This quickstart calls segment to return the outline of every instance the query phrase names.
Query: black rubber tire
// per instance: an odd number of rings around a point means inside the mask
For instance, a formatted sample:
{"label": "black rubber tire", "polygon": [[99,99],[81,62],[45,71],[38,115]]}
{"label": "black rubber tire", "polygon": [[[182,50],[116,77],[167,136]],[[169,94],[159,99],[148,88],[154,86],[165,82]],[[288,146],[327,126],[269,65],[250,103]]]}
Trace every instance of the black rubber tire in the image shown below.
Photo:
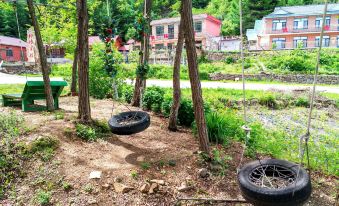
{"label": "black rubber tire", "polygon": [[[112,133],[119,135],[129,135],[141,132],[148,128],[150,125],[150,117],[148,113],[141,111],[131,111],[127,112],[123,112],[117,115],[112,116],[112,117],[108,122],[110,128]],[[138,120],[130,124],[124,125],[119,124],[119,121],[127,117],[132,117],[130,116],[135,117],[134,116],[138,118]]]}
{"label": "black rubber tire", "polygon": [[266,159],[259,161],[254,161],[243,166],[238,174],[238,178],[239,184],[243,197],[250,203],[256,206],[289,206],[302,205],[310,197],[312,190],[310,178],[308,174],[304,168],[300,168],[298,179],[296,180],[296,184],[294,183],[284,188],[279,189],[263,188],[251,182],[249,176],[254,169],[259,167],[262,165],[275,165],[290,169],[297,175],[299,166],[297,164],[283,160],[273,159]]}

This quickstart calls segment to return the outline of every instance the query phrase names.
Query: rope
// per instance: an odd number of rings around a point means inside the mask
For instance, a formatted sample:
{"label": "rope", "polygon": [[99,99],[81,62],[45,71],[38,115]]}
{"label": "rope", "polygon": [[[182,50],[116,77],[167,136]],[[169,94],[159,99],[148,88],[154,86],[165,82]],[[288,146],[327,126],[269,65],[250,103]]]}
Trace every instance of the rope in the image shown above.
{"label": "rope", "polygon": [[[307,127],[306,134],[300,137],[299,146],[299,155],[300,161],[298,167],[297,180],[299,177],[300,170],[303,163],[303,162],[305,151],[306,151],[307,162],[309,174],[309,176],[311,172],[310,167],[309,150],[308,143],[310,136],[311,119],[313,111],[313,107],[314,103],[316,88],[318,74],[320,61],[320,57],[322,48],[324,31],[326,14],[327,14],[328,1],[326,0],[325,1],[325,3],[322,21],[322,27],[320,37],[320,41],[319,48],[317,56],[317,60],[315,70],[313,85],[309,112],[308,117]],[[293,191],[293,196],[295,191],[296,186],[295,182],[295,187]],[[305,146],[303,149],[302,145],[305,141]]]}

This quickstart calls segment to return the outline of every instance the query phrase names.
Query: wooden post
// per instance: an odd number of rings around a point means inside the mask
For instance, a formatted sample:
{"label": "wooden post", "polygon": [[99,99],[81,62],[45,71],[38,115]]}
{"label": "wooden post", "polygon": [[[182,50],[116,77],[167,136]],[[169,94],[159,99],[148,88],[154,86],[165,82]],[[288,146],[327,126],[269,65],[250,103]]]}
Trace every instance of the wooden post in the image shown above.
{"label": "wooden post", "polygon": [[47,109],[48,111],[52,111],[54,110],[54,106],[52,92],[50,84],[49,72],[46,55],[40,31],[39,25],[36,18],[35,11],[33,5],[33,0],[27,0],[27,3],[29,11],[33,26],[36,38],[37,45],[38,49],[40,64],[43,77],[44,84],[46,97],[46,103]]}

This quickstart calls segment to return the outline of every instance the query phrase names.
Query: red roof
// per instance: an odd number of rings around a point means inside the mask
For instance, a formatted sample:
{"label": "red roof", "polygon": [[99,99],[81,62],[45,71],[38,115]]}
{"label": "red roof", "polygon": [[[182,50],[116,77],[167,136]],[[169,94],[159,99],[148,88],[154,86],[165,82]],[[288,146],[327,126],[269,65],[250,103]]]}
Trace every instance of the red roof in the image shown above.
{"label": "red roof", "polygon": [[21,47],[27,47],[27,43],[17,38],[2,36],[0,36],[0,45],[16,46]]}
{"label": "red roof", "polygon": [[211,21],[212,21],[220,25],[223,23],[218,19],[210,15],[208,15],[207,18],[208,19]]}

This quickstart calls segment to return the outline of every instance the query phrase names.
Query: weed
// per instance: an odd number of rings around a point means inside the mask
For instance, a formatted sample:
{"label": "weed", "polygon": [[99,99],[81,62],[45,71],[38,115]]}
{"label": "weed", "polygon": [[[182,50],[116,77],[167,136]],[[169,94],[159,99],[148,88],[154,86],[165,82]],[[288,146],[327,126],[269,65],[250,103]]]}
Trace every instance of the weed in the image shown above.
{"label": "weed", "polygon": [[59,142],[56,138],[50,137],[42,137],[38,139],[33,141],[28,147],[28,149],[29,153],[34,154],[38,154],[41,158],[43,161],[47,161],[51,159],[54,155],[54,151],[58,148]]}
{"label": "weed", "polygon": [[68,191],[72,189],[72,185],[69,183],[64,181],[63,183],[62,181],[62,187],[64,191]]}
{"label": "weed", "polygon": [[130,174],[133,179],[137,179],[139,175],[138,176],[138,172],[133,170],[132,172],[131,170],[131,174]]}
{"label": "weed", "polygon": [[63,130],[65,131],[63,132],[66,137],[71,138],[73,136],[74,132],[72,129],[72,128],[67,127]]}
{"label": "weed", "polygon": [[296,101],[295,100],[295,105],[301,107],[309,107],[310,103],[308,98],[306,97],[298,97]]}
{"label": "weed", "polygon": [[264,105],[262,106],[266,106],[270,108],[277,109],[278,107],[277,100],[276,102],[276,97],[274,95],[270,94],[268,95],[264,95],[259,98],[259,104]]}
{"label": "weed", "polygon": [[169,160],[168,163],[169,166],[175,167],[176,165],[176,161],[174,160]]}
{"label": "weed", "polygon": [[43,205],[47,205],[50,204],[51,196],[51,192],[47,192],[42,190],[38,190],[37,194],[36,195],[36,199],[39,204],[43,206]]}
{"label": "weed", "polygon": [[90,126],[78,123],[77,125],[76,123],[76,132],[77,136],[85,140],[90,141],[94,141],[98,138],[97,137],[95,130],[91,127]]}
{"label": "weed", "polygon": [[85,192],[90,193],[94,190],[93,186],[91,184],[87,184],[86,186],[85,184],[84,190]]}
{"label": "weed", "polygon": [[142,162],[141,165],[140,165],[143,170],[147,170],[150,169],[151,166],[150,163],[146,162]]}
{"label": "weed", "polygon": [[160,160],[158,163],[159,167],[164,167],[165,165],[165,161],[164,160]]}
{"label": "weed", "polygon": [[62,111],[56,111],[55,110],[54,115],[55,120],[60,120],[64,119],[65,115],[66,114]]}

